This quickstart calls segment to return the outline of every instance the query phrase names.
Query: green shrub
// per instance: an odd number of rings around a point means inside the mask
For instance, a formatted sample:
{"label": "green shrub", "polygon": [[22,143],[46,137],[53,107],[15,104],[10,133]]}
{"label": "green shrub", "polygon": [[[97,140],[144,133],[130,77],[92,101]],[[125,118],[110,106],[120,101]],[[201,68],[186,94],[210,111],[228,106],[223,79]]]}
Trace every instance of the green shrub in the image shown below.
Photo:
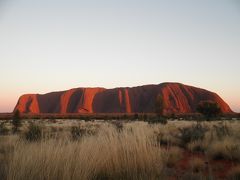
{"label": "green shrub", "polygon": [[28,130],[25,134],[25,139],[28,141],[36,141],[41,140],[42,136],[42,129],[39,125],[32,123],[31,123],[28,128]]}

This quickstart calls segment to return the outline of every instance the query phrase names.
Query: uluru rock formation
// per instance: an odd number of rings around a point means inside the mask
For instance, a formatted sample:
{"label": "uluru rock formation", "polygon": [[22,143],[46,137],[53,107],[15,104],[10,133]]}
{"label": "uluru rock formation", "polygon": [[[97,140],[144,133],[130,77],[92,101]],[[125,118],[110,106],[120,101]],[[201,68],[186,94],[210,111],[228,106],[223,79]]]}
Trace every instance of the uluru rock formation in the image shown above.
{"label": "uluru rock formation", "polygon": [[155,104],[157,96],[161,95],[165,104],[164,113],[194,113],[199,102],[207,100],[217,102],[223,113],[228,113],[232,112],[229,106],[215,93],[202,89],[178,83],[163,83],[158,85],[147,85],[129,88],[117,88],[113,89],[97,88],[77,88],[65,91],[48,93],[43,95],[39,94],[27,94],[20,97],[14,110],[18,110],[22,113],[31,113],[35,114],[44,113],[57,113],[61,114],[72,113],[153,113],[155,110]]}

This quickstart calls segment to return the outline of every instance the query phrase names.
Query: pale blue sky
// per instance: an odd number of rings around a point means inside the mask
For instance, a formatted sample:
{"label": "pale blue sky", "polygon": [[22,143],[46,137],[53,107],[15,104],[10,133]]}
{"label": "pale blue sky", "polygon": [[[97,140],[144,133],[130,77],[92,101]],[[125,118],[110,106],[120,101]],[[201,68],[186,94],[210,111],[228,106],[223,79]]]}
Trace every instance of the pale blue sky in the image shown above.
{"label": "pale blue sky", "polygon": [[1,85],[0,94],[0,112],[12,111],[20,95],[24,93],[45,93],[50,91],[63,90],[78,87],[92,87],[99,86],[109,88],[123,86],[134,86],[146,84],[158,84],[162,82],[179,82],[204,88],[218,93],[230,105],[233,110],[240,112],[240,70],[240,1],[236,0],[151,0],[89,0],[85,1],[77,0],[0,0],[0,81]]}

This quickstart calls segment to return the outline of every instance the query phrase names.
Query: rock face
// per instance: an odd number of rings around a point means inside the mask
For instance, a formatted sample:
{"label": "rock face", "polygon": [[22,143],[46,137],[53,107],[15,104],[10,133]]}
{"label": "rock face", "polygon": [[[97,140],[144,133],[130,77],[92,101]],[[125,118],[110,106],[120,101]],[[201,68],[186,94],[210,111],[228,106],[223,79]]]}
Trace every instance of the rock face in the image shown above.
{"label": "rock face", "polygon": [[223,113],[228,113],[232,112],[229,106],[215,93],[202,89],[177,83],[163,83],[158,85],[148,85],[130,88],[117,88],[113,89],[97,88],[78,88],[60,92],[54,92],[41,95],[39,94],[27,94],[20,97],[14,110],[18,110],[22,113],[31,113],[35,114],[44,113],[57,113],[61,114],[72,113],[153,113],[155,109],[156,96],[161,95],[165,104],[164,113],[194,113],[199,102],[202,101],[209,100],[218,103]]}

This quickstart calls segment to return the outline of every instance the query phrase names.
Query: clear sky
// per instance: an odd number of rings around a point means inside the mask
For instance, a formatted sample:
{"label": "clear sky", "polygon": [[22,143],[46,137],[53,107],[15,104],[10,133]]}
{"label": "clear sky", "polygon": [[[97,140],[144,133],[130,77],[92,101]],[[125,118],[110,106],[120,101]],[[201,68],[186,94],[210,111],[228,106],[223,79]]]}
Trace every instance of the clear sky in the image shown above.
{"label": "clear sky", "polygon": [[26,93],[44,93],[59,90],[64,90],[76,87],[105,87],[109,88],[123,86],[134,86],[146,84],[158,84],[162,82],[179,82],[200,87],[216,92],[230,105],[233,110],[240,112],[240,0],[234,0],[108,0],[0,0],[0,112],[7,112],[12,111],[20,95]]}

